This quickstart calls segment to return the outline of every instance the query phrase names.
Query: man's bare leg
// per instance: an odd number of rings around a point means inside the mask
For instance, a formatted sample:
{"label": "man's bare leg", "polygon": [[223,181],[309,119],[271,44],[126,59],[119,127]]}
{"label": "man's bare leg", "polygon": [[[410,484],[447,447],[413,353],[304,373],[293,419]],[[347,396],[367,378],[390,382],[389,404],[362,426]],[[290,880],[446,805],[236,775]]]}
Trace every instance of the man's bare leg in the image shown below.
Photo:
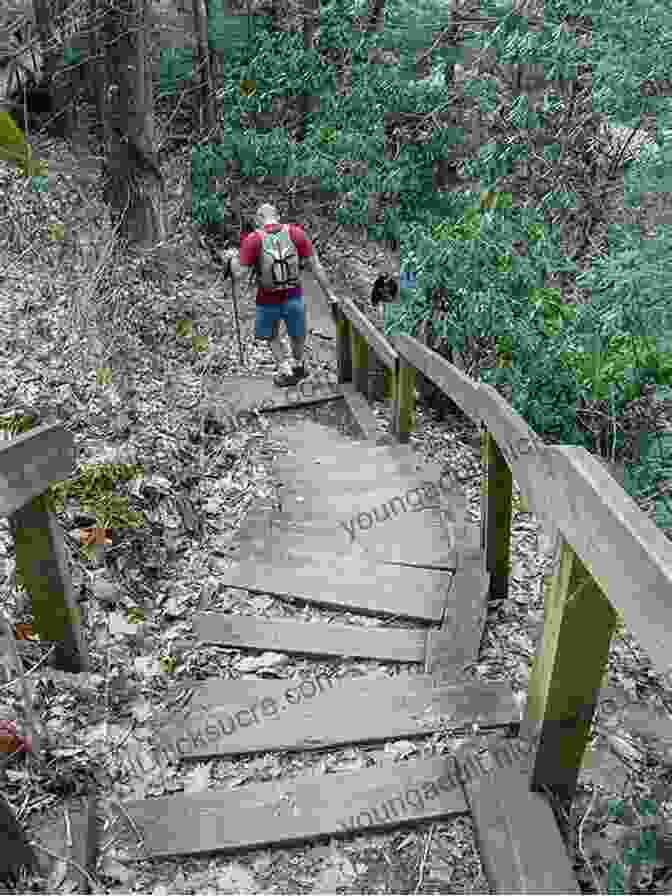
{"label": "man's bare leg", "polygon": [[280,338],[279,322],[277,320],[273,325],[273,337],[269,341],[269,345],[277,366],[278,372],[282,374],[291,374],[291,366],[286,356],[285,349]]}

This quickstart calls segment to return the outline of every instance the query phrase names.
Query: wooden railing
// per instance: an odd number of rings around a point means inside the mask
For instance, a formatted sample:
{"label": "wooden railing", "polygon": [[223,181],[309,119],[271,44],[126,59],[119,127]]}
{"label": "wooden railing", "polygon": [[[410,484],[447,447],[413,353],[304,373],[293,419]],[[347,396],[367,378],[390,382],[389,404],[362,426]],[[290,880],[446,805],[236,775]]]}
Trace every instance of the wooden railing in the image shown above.
{"label": "wooden railing", "polygon": [[415,409],[415,371],[420,371],[481,428],[484,471],[481,537],[492,598],[505,597],[508,591],[513,477],[528,504],[557,546],[554,576],[545,598],[544,626],[529,684],[528,699],[520,734],[530,742],[530,789],[551,792],[562,806],[571,804],[607,664],[617,609],[661,672],[669,668],[669,633],[672,623],[672,544],[617,483],[602,463],[581,446],[548,446],[492,386],[475,381],[410,336],[392,337],[391,344],[378,332],[371,338],[371,323],[362,324],[363,315],[347,299],[342,302],[338,326],[339,380],[349,381],[350,367],[343,360],[350,352],[358,361],[352,372],[356,388],[365,385],[368,350],[362,347],[363,340],[391,370],[396,352],[396,367],[391,374],[395,435],[405,442],[413,428]]}

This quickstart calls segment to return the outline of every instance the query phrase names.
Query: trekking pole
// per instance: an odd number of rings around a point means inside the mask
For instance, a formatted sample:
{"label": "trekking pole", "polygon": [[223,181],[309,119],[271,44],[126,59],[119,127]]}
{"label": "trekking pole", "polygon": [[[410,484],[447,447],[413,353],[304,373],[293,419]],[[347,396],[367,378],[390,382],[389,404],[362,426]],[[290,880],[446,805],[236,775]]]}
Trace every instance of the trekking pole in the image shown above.
{"label": "trekking pole", "polygon": [[239,356],[241,365],[244,365],[244,360],[241,336],[236,293],[233,284],[233,276],[230,259],[229,258],[228,267],[228,272],[231,276],[232,282],[232,293],[234,317],[239,352]]}

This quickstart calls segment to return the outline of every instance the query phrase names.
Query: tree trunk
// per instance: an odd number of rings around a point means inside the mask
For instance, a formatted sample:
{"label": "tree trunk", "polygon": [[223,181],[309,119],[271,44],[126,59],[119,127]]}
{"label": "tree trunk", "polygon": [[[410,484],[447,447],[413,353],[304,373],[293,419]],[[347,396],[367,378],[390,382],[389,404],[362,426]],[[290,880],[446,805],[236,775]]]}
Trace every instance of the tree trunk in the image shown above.
{"label": "tree trunk", "polygon": [[[106,51],[102,37],[102,31],[97,27],[90,27],[89,32],[89,53],[92,58],[90,69],[92,78],[98,126],[105,146],[109,146],[112,138],[109,121],[106,115],[106,70],[105,57]],[[98,16],[102,16],[102,3],[107,0],[89,0],[89,16],[92,23],[99,21]]]}
{"label": "tree trunk", "polygon": [[369,11],[368,26],[369,28],[378,32],[382,32],[384,27],[385,0],[369,0]]}
{"label": "tree trunk", "polygon": [[147,64],[147,32],[149,0],[118,0],[113,8],[107,5],[101,31],[106,48],[107,88],[105,100],[105,117],[110,138],[107,147],[107,200],[110,204],[112,217],[115,223],[119,222],[119,237],[129,244],[148,248],[165,237],[162,203],[163,180],[154,148],[154,127],[151,71]]}
{"label": "tree trunk", "polygon": [[[319,27],[320,0],[304,0],[303,35],[304,50],[310,50],[314,48],[316,35]],[[300,143],[305,139],[308,116],[319,108],[319,96],[304,94],[301,98],[301,117],[298,129],[297,139]]]}
{"label": "tree trunk", "polygon": [[215,130],[217,121],[216,116],[212,75],[211,57],[208,38],[208,14],[205,0],[193,0],[193,9],[194,23],[197,40],[197,63],[194,74],[196,83],[200,83],[200,88],[195,97],[194,108],[196,129],[202,130],[204,125],[211,134]]}

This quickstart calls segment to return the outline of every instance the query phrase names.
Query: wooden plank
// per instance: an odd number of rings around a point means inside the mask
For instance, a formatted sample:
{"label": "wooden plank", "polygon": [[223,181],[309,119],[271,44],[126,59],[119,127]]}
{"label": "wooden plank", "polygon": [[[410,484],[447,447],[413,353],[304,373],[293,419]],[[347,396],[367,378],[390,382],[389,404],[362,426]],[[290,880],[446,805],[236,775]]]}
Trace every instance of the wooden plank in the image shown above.
{"label": "wooden plank", "polygon": [[384,433],[379,432],[377,420],[365,398],[357,391],[352,384],[343,384],[342,389],[344,397],[350,413],[355,421],[364,439],[374,442],[378,439],[383,437]]}
{"label": "wooden plank", "polygon": [[458,555],[458,567],[452,581],[446,600],[444,615],[440,631],[428,632],[425,672],[432,675],[437,683],[442,680],[459,680],[464,667],[477,661],[487,614],[487,603],[490,575],[484,570],[484,556],[473,555],[465,560]]}
{"label": "wooden plank", "polygon": [[61,423],[38,426],[6,443],[0,443],[0,516],[8,517],[29,501],[44,492],[52,484],[68,478],[72,472],[74,464],[74,440],[72,435]]}
{"label": "wooden plank", "polygon": [[573,798],[590,732],[592,718],[607,667],[611,636],[616,624],[616,616],[611,606],[579,559],[565,541],[561,538],[557,558],[557,572],[546,594],[543,631],[529,683],[526,713],[521,733],[534,747],[532,770],[532,789],[546,788],[555,795],[561,804],[568,806]]}
{"label": "wooden plank", "polygon": [[302,622],[284,619],[271,620],[254,617],[219,613],[201,613],[194,618],[194,630],[200,641],[229,647],[275,651],[310,656],[329,656],[377,659],[384,661],[411,663],[424,663],[427,632],[423,630],[412,630],[317,622]]}
{"label": "wooden plank", "polygon": [[220,571],[219,579],[222,584],[255,592],[295,598],[320,605],[351,609],[362,613],[383,614],[438,623],[442,617],[445,595],[451,576],[450,572],[410,568],[377,563],[363,558],[334,558],[328,554],[315,556],[310,564],[300,558],[293,562],[289,557],[284,566],[280,565],[280,558],[275,565],[245,560],[235,568]]}
{"label": "wooden plank", "polygon": [[43,638],[57,643],[51,665],[64,671],[79,672],[88,670],[88,652],[81,625],[79,608],[75,598],[61,528],[53,512],[48,508],[45,495],[39,495],[13,513],[9,521],[16,548],[16,566],[31,597],[35,631]]}
{"label": "wooden plank", "polygon": [[10,875],[18,875],[22,868],[32,869],[36,867],[38,862],[37,856],[28,841],[22,827],[18,822],[11,807],[0,791],[0,877],[4,878]]}
{"label": "wooden plank", "polygon": [[386,529],[359,533],[353,542],[344,528],[325,527],[312,521],[300,523],[275,514],[265,521],[260,521],[255,529],[248,529],[238,538],[235,559],[242,562],[254,559],[262,563],[298,566],[313,562],[318,557],[328,563],[330,557],[344,561],[350,558],[369,564],[373,562],[433,570],[451,571],[455,569],[457,554],[456,547],[458,530],[450,520],[443,519],[435,511],[423,511],[424,527],[416,514]]}
{"label": "wooden plank", "polygon": [[321,458],[324,463],[330,458],[339,459],[335,466],[368,461],[383,463],[387,461],[417,464],[422,467],[423,461],[410,446],[394,444],[380,447],[364,440],[353,440],[340,435],[332,430],[311,421],[306,421],[300,425],[289,427],[273,427],[273,436],[286,444],[290,452],[288,457],[280,456],[274,461],[280,464],[286,459],[300,458],[302,462],[306,458]]}
{"label": "wooden plank", "polygon": [[480,398],[479,391],[482,387],[437,353],[432,351],[415,339],[406,335],[396,335],[389,339],[399,355],[439,388],[463,410],[477,424],[481,417]]}
{"label": "wooden plank", "polygon": [[344,315],[350,321],[352,328],[362,335],[370,348],[386,366],[393,369],[396,367],[397,353],[388,341],[368,319],[359,310],[350,299],[344,296],[341,300],[340,309]]}
{"label": "wooden plank", "polygon": [[[175,795],[125,803],[114,822],[111,833],[121,846],[130,848],[134,859],[167,857],[214,852],[234,852],[266,846],[284,846],[333,836],[355,830],[388,829],[413,821],[433,820],[468,811],[463,794],[456,780],[452,763],[444,758],[432,758],[409,763],[393,763],[356,772],[323,774],[303,773],[293,778],[201,793]],[[136,831],[142,835],[145,845],[139,845]],[[126,816],[130,817],[137,831],[129,823]]]}
{"label": "wooden plank", "polygon": [[530,792],[527,777],[515,765],[498,768],[487,774],[471,777],[464,764],[458,759],[457,764],[462,778],[465,795],[473,817],[483,867],[493,893],[539,894],[577,894],[581,893],[551,808],[539,794]]}
{"label": "wooden plank", "polygon": [[322,675],[302,681],[280,681],[261,679],[210,682],[207,694],[210,705],[205,709],[202,695],[194,705],[199,711],[192,710],[186,717],[162,716],[154,722],[156,744],[176,756],[193,758],[238,755],[271,750],[321,749],[338,745],[382,741],[395,738],[419,736],[433,732],[442,725],[457,731],[476,722],[482,727],[508,725],[520,720],[520,713],[509,684],[467,682],[435,686],[430,676],[401,674],[394,677],[337,679]]}

